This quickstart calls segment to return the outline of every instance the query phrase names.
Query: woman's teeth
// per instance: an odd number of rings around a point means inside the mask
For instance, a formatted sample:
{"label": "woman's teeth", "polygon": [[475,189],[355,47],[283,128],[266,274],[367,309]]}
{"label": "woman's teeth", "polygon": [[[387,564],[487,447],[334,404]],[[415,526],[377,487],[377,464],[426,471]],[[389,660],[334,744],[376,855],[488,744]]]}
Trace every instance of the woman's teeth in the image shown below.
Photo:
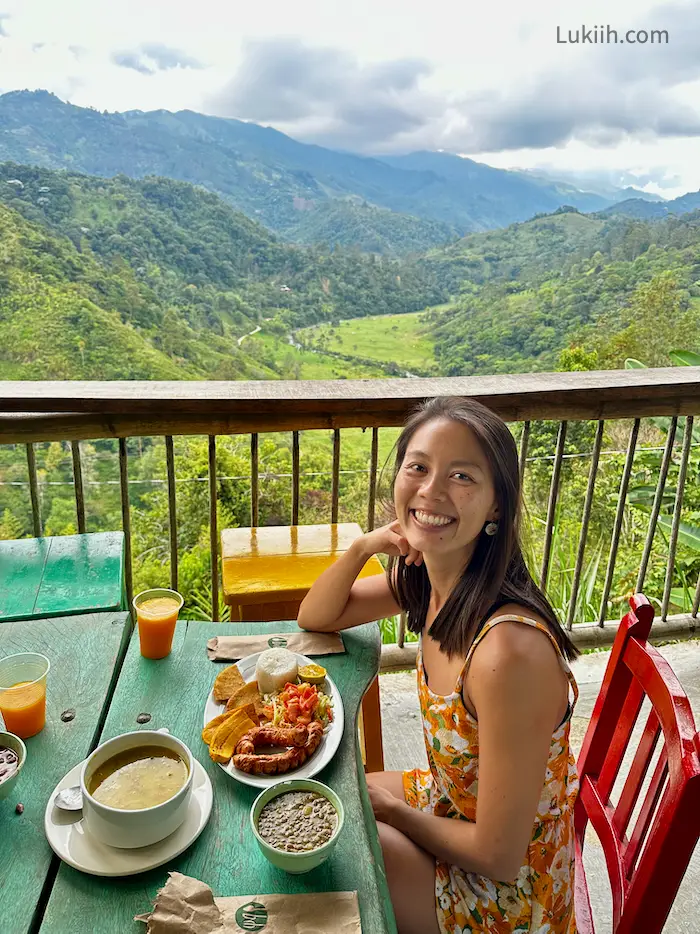
{"label": "woman's teeth", "polygon": [[450,517],[434,515],[417,510],[413,510],[413,515],[419,524],[432,527],[443,527],[452,523],[454,519]]}

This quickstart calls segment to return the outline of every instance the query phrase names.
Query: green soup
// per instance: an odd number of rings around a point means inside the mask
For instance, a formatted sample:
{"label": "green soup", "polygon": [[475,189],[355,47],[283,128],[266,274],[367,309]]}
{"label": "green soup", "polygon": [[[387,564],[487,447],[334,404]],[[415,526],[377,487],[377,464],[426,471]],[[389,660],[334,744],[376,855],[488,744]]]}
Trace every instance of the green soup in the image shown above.
{"label": "green soup", "polygon": [[161,746],[138,746],[123,751],[110,758],[95,770],[87,783],[87,789],[94,799],[104,805],[120,809],[133,810],[156,806],[172,798],[186,783],[188,776],[187,764],[177,752]]}

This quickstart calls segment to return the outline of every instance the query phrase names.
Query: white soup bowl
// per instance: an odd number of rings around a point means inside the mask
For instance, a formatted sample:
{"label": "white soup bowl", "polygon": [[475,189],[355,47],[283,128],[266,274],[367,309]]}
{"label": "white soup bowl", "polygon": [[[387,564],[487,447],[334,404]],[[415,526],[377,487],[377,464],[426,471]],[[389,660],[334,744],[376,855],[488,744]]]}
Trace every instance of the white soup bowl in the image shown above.
{"label": "white soup bowl", "polygon": [[[156,731],[135,731],[117,736],[98,747],[86,760],[81,771],[80,782],[83,799],[83,817],[86,830],[100,842],[118,848],[138,848],[159,842],[174,832],[185,820],[192,792],[194,764],[193,756],[186,745],[172,735]],[[176,752],[184,761],[188,770],[188,777],[182,788],[173,796],[160,804],[146,808],[129,810],[112,807],[99,802],[88,792],[87,787],[94,772],[110,758],[129,749],[140,746],[156,746]]]}

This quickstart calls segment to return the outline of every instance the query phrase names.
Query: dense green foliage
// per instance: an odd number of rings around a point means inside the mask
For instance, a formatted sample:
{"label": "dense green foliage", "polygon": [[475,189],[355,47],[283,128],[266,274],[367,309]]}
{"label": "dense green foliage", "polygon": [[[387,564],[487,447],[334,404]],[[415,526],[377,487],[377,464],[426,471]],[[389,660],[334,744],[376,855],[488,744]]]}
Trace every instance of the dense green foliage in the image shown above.
{"label": "dense green foliage", "polygon": [[[553,369],[562,350],[574,343],[597,353],[599,366],[621,367],[627,355],[638,356],[639,344],[648,360],[657,365],[675,345],[696,347],[700,290],[700,212],[653,222],[586,216],[568,211],[488,234],[471,236],[444,251],[431,253],[426,261],[441,279],[447,280],[454,297],[450,309],[430,314],[438,362],[446,375]],[[647,330],[642,329],[640,314],[650,307]],[[659,330],[659,318],[668,324]]]}
{"label": "dense green foliage", "polygon": [[311,244],[315,243],[351,245],[361,251],[398,255],[424,252],[436,244],[446,243],[457,238],[457,229],[446,224],[395,212],[374,206],[365,201],[335,199],[319,202],[299,213],[291,239],[298,243]]}
{"label": "dense green foliage", "polygon": [[[291,241],[308,243],[312,240],[390,253],[411,252],[452,239],[453,228],[460,233],[503,226],[570,203],[582,210],[598,210],[618,200],[580,192],[576,188],[497,169],[444,153],[417,153],[401,157],[369,158],[302,144],[268,127],[184,111],[109,113],[73,106],[44,91],[15,91],[0,96],[0,159],[109,177],[122,173],[137,178],[154,175],[200,184],[220,194],[233,206]],[[359,207],[365,202],[388,212]]]}

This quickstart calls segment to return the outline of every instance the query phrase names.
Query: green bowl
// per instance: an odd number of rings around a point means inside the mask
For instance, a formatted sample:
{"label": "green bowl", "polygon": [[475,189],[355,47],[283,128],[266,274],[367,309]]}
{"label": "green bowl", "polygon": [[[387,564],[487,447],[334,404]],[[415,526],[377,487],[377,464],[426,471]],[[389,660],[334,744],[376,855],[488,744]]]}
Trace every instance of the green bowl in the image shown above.
{"label": "green bowl", "polygon": [[0,747],[10,748],[18,754],[18,768],[12,777],[4,781],[0,782],[0,800],[7,797],[15,785],[26,760],[26,748],[24,742],[18,737],[12,733],[0,731]]}
{"label": "green bowl", "polygon": [[[301,874],[316,868],[328,858],[335,846],[344,824],[344,809],[341,801],[334,791],[327,786],[317,781],[309,779],[292,779],[283,781],[268,788],[259,795],[254,802],[250,814],[250,820],[253,833],[263,854],[271,864],[291,874]],[[302,853],[287,852],[271,846],[260,836],[257,827],[259,816],[264,806],[278,796],[291,791],[313,791],[326,797],[334,807],[338,816],[336,831],[328,842],[317,849]]]}

